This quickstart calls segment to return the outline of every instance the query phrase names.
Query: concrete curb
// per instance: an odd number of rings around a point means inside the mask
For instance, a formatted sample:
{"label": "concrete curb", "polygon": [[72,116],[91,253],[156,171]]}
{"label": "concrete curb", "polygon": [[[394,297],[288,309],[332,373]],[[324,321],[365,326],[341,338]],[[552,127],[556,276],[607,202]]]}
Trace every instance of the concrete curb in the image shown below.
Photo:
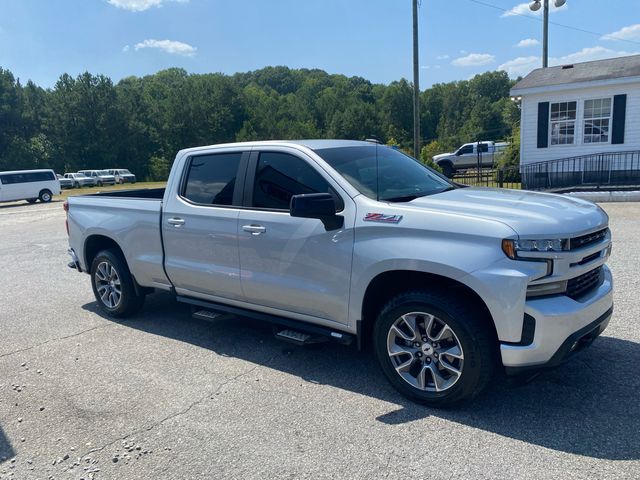
{"label": "concrete curb", "polygon": [[563,194],[597,203],[616,202],[640,202],[640,191],[592,191],[590,192],[572,192]]}

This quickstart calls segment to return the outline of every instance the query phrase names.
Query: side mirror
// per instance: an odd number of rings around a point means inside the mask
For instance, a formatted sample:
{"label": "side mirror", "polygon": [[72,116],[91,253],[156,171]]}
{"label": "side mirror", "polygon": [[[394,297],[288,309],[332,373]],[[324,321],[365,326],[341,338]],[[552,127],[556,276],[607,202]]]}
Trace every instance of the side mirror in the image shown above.
{"label": "side mirror", "polygon": [[336,205],[334,197],[328,193],[315,193],[311,194],[302,194],[292,196],[290,206],[290,214],[292,217],[309,218],[315,218],[321,220],[327,230],[334,230],[342,227],[344,222],[343,217],[336,215]]}

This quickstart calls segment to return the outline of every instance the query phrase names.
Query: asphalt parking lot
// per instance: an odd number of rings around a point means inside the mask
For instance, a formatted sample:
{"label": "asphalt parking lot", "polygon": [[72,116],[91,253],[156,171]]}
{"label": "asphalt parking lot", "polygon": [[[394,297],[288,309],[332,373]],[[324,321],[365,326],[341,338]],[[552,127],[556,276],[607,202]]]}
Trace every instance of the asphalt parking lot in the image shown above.
{"label": "asphalt parking lot", "polygon": [[610,216],[615,245],[610,263],[616,283],[614,316],[603,336],[571,362],[521,387],[498,382],[479,400],[458,410],[434,410],[413,404],[396,393],[383,378],[370,354],[335,345],[306,348],[292,347],[273,338],[270,327],[232,316],[212,323],[191,319],[189,309],[164,294],[151,295],[142,314],[120,323],[99,315],[87,277],[67,268],[67,242],[62,204],[0,204],[0,479],[114,479],[289,478],[570,479],[640,479],[640,280],[640,203],[603,204]]}

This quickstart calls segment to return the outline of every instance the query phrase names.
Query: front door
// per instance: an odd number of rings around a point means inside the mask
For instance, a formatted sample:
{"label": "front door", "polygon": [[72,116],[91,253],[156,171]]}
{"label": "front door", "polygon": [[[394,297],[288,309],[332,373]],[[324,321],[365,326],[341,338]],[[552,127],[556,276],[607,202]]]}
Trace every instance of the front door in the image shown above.
{"label": "front door", "polygon": [[232,299],[241,301],[243,297],[239,276],[239,268],[237,226],[240,201],[239,193],[241,181],[237,181],[249,155],[237,150],[195,155],[187,160],[183,181],[176,196],[168,199],[163,211],[162,226],[165,255],[165,266],[167,275],[179,294],[217,300]]}
{"label": "front door", "polygon": [[[245,204],[239,215],[238,229],[242,287],[248,302],[260,306],[346,324],[354,236],[355,204],[312,159],[296,152],[274,150],[251,153],[244,198]],[[336,199],[337,209],[344,218],[344,227],[328,231],[321,221],[316,219],[290,217],[289,211],[290,197],[297,194],[331,192]]]}

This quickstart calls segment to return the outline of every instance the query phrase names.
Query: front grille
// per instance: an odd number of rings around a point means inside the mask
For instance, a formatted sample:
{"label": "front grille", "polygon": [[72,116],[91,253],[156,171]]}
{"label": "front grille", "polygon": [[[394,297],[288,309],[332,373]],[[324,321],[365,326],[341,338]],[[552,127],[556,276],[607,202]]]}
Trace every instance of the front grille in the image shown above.
{"label": "front grille", "polygon": [[595,232],[570,239],[570,250],[574,250],[585,247],[592,244],[596,243],[602,240],[607,234],[609,228],[606,228]]}
{"label": "front grille", "polygon": [[566,295],[573,299],[576,299],[598,287],[602,282],[604,273],[603,272],[603,267],[601,266],[597,268],[572,279],[568,281]]}

